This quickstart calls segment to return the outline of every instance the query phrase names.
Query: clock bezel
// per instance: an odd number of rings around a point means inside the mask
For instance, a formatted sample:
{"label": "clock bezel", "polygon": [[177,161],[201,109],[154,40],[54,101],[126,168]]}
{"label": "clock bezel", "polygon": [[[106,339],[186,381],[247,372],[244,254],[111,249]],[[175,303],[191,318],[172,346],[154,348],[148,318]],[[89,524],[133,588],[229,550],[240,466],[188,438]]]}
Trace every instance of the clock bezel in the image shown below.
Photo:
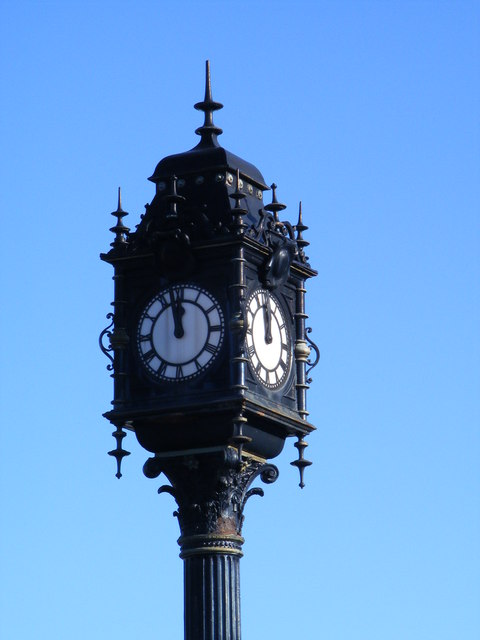
{"label": "clock bezel", "polygon": [[[269,391],[276,391],[284,388],[289,380],[292,371],[293,351],[293,342],[291,334],[291,328],[288,322],[288,314],[278,296],[273,294],[266,288],[257,286],[249,294],[246,301],[246,307],[247,329],[245,337],[245,347],[248,360],[249,369],[257,382],[265,389]],[[252,328],[249,321],[251,302],[258,294],[261,294],[269,299],[274,301],[282,322],[279,326],[280,338],[282,340],[280,350],[280,356],[277,364],[273,369],[267,367],[262,362],[258,354],[258,344],[256,348]],[[277,371],[279,367],[282,368],[281,362],[284,362],[285,368],[281,376],[274,382],[268,382],[268,376],[269,372],[273,372]],[[259,373],[259,368],[267,373],[266,380]],[[259,312],[262,305],[259,303],[254,315]],[[254,363],[253,358],[255,357],[260,366]],[[287,355],[285,360],[281,357],[284,353]],[[276,311],[271,311],[275,317]],[[284,329],[284,334],[282,337],[282,329]]]}
{"label": "clock bezel", "polygon": [[[225,343],[225,316],[220,303],[215,295],[205,288],[193,282],[183,282],[181,283],[172,283],[164,287],[149,297],[147,302],[142,305],[140,313],[137,315],[135,345],[135,352],[143,371],[153,380],[158,383],[175,384],[196,380],[209,370],[217,359]],[[182,363],[169,362],[159,354],[153,343],[153,332],[155,324],[166,309],[172,306],[171,301],[164,304],[159,312],[153,317],[150,335],[150,349],[154,351],[154,356],[160,363],[156,369],[149,364],[144,357],[148,350],[142,352],[141,343],[141,336],[147,336],[142,331],[142,325],[147,316],[148,312],[155,303],[165,301],[171,291],[188,290],[198,291],[197,300],[188,299],[184,300],[184,304],[192,304],[199,308],[207,320],[208,327],[207,336],[202,347],[195,356]],[[183,368],[187,365],[194,363],[207,351],[210,357],[193,372],[186,375],[182,374]],[[208,308],[197,303],[203,294],[209,300],[210,304]],[[213,333],[209,315],[214,313],[218,314],[218,321],[213,325],[215,329]],[[164,375],[165,369],[161,364],[165,364],[167,368],[175,368],[176,375]],[[218,334],[218,340],[210,342],[211,334]]]}

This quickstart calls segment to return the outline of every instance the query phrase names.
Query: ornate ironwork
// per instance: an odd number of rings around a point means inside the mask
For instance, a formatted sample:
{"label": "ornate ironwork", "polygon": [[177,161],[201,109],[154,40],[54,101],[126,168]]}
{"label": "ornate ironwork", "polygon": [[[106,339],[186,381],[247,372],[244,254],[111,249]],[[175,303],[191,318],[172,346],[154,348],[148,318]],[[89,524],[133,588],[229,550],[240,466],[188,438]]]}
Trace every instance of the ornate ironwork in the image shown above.
{"label": "ornate ironwork", "polygon": [[309,366],[307,367],[306,372],[307,379],[306,380],[307,384],[311,384],[312,378],[308,377],[311,370],[316,367],[320,359],[320,352],[318,347],[308,335],[312,332],[312,328],[308,327],[305,332],[305,338],[308,343],[315,353],[315,358],[312,362],[309,357],[306,362]]}
{"label": "ornate ironwork", "polygon": [[[110,330],[114,324],[114,313],[108,313],[106,318],[111,320],[110,324],[100,333],[99,340],[99,345],[101,350],[107,357],[111,363],[106,366],[107,370],[112,371],[113,369],[114,359],[111,353],[113,349],[110,342],[112,336],[112,332]],[[104,345],[103,341],[106,336],[109,341],[109,345],[107,346]]]}
{"label": "ornate ironwork", "polygon": [[245,454],[240,458],[236,449],[229,447],[220,450],[188,456],[170,457],[156,456],[147,460],[144,466],[144,474],[151,479],[163,473],[172,484],[160,486],[159,493],[167,493],[175,498],[179,509],[173,514],[178,518],[182,537],[186,537],[211,534],[230,534],[241,535],[244,518],[243,513],[246,502],[253,495],[263,496],[263,490],[259,488],[249,490],[250,486],[258,476],[266,485],[275,482],[279,474],[277,467],[260,459]]}

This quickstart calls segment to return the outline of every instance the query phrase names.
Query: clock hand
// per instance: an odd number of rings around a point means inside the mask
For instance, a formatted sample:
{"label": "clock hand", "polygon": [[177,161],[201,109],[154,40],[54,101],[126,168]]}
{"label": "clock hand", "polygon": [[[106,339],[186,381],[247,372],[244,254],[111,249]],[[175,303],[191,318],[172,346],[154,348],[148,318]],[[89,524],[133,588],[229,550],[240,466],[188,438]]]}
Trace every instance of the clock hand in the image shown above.
{"label": "clock hand", "polygon": [[271,310],[269,302],[269,298],[268,293],[264,293],[264,313],[265,335],[265,344],[272,344],[271,325]]}
{"label": "clock hand", "polygon": [[178,340],[184,336],[184,331],[182,321],[182,316],[184,315],[185,311],[178,296],[176,299],[172,290],[170,290],[170,297],[172,312],[174,323],[174,335]]}

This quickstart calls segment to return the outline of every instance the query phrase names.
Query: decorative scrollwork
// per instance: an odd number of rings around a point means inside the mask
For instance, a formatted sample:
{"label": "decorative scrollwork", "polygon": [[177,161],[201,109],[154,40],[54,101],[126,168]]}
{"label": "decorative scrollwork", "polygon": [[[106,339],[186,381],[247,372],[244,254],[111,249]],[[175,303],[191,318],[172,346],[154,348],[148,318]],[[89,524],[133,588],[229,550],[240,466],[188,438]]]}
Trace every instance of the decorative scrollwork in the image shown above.
{"label": "decorative scrollwork", "polygon": [[192,456],[159,457],[155,456],[147,460],[144,466],[144,474],[152,479],[163,473],[172,484],[160,486],[159,494],[168,493],[177,501],[178,509],[174,514],[178,519],[182,536],[231,533],[240,536],[244,518],[243,513],[246,502],[253,495],[264,496],[262,488],[250,488],[255,479],[259,478],[266,484],[272,484],[280,474],[274,465],[253,459],[245,454],[241,460],[235,447],[229,447],[224,450]]}
{"label": "decorative scrollwork", "polygon": [[316,367],[320,359],[320,352],[318,346],[310,339],[309,335],[312,331],[311,327],[306,328],[305,337],[306,340],[315,353],[315,358],[313,361],[309,358],[307,361],[308,367],[306,370],[307,381],[306,379],[307,384],[311,384],[312,378],[308,377],[311,370]]}
{"label": "decorative scrollwork", "polygon": [[112,371],[113,369],[114,359],[111,354],[112,350],[113,350],[111,345],[105,346],[103,342],[105,336],[110,340],[113,333],[109,330],[113,327],[114,321],[114,313],[108,313],[106,318],[111,320],[110,324],[102,331],[99,337],[99,345],[101,350],[109,359],[112,362],[106,366],[107,370]]}

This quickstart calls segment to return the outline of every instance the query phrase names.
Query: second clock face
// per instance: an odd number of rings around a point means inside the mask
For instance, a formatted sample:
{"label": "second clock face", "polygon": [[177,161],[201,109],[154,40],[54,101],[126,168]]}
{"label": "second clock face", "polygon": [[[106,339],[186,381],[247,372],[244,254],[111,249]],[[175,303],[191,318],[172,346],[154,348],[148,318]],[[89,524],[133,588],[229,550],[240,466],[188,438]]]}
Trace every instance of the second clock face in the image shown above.
{"label": "second clock face", "polygon": [[222,311],[218,303],[210,293],[194,285],[174,285],[158,293],[148,304],[142,314],[138,325],[137,342],[141,361],[151,375],[163,381],[181,381],[199,376],[213,361],[221,349],[224,336],[224,323]]}
{"label": "second clock face", "polygon": [[251,366],[257,378],[262,385],[268,388],[273,389],[280,387],[286,380],[291,367],[291,340],[284,314],[278,300],[266,290],[258,289],[250,295],[247,304],[247,318],[248,326],[246,336],[246,342],[247,352]]}

